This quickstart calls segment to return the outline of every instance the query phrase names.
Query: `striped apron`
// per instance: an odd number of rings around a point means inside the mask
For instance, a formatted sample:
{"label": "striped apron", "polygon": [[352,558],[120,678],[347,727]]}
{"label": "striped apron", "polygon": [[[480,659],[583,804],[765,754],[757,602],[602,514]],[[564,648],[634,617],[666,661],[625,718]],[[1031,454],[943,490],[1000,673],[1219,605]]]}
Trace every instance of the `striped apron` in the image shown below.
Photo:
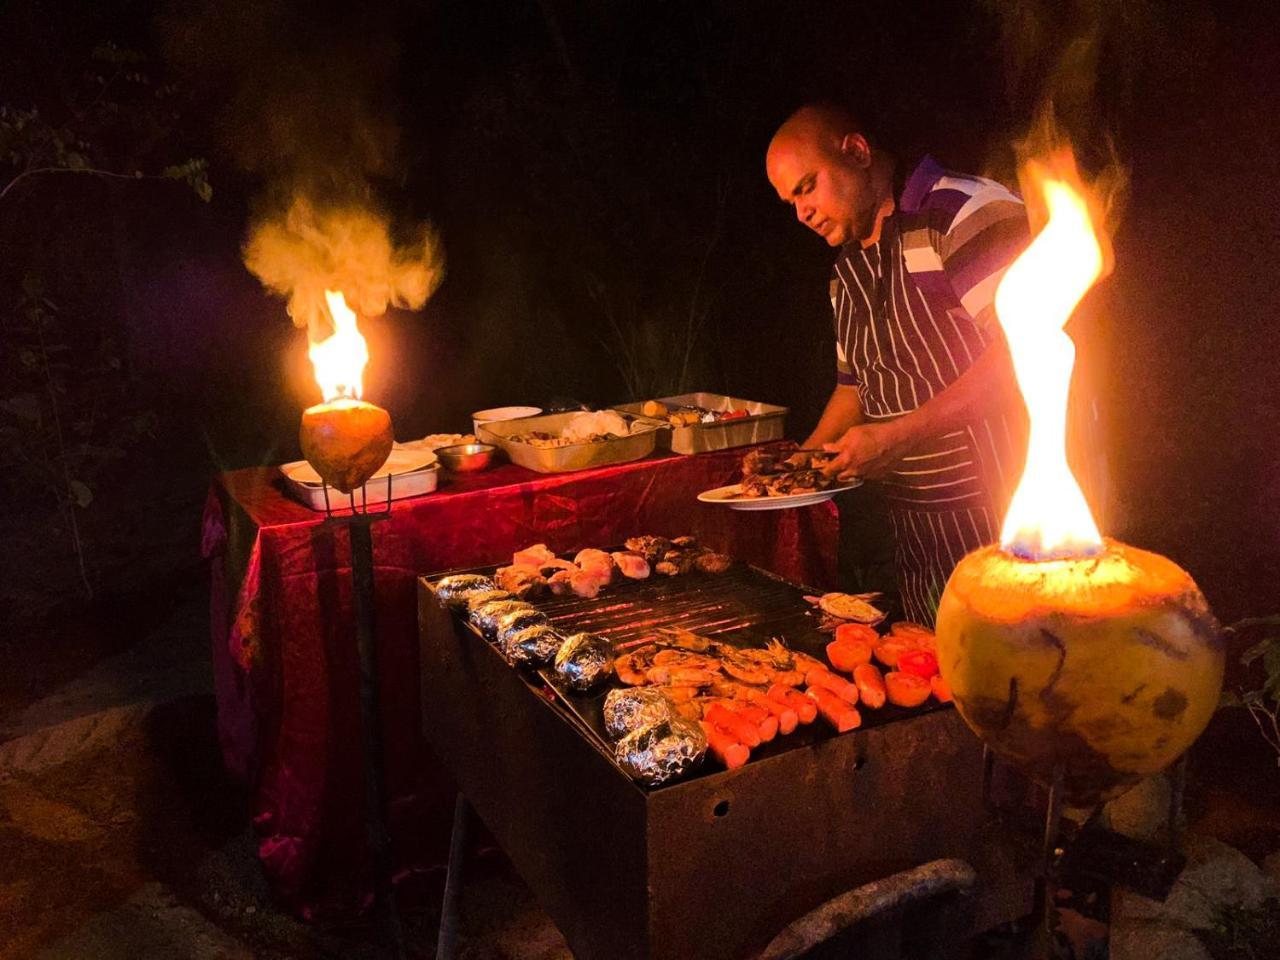
{"label": "striped apron", "polygon": [[[835,265],[831,289],[836,331],[839,382],[855,383],[867,422],[889,421],[915,409],[954,382],[988,346],[988,335],[956,302],[924,292],[904,258],[901,214],[895,213],[884,225],[879,243],[865,249],[849,244]],[[959,429],[926,441],[901,460],[894,470],[881,481],[896,538],[895,561],[902,611],[906,619],[932,625],[941,593],[955,565],[967,553],[999,539],[999,525],[1025,458],[1025,412],[1018,406],[987,410]]]}

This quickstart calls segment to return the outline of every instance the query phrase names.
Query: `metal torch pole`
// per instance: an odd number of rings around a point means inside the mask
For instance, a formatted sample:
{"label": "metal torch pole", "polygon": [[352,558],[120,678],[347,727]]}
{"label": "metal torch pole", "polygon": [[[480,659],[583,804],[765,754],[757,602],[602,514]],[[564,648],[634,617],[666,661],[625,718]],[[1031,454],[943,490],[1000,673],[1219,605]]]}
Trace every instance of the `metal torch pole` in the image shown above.
{"label": "metal torch pole", "polygon": [[405,958],[404,942],[391,883],[391,850],[386,804],[380,702],[374,627],[373,559],[370,524],[377,518],[355,516],[348,520],[352,562],[353,598],[360,672],[359,683],[364,762],[366,835],[372,859],[375,913],[383,925],[386,939],[396,957]]}

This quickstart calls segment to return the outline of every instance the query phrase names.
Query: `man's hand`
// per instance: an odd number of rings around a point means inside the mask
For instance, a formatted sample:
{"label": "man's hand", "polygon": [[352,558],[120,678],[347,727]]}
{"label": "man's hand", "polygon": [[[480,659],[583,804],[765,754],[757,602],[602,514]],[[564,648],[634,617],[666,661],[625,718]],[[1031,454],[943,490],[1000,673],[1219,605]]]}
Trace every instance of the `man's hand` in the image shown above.
{"label": "man's hand", "polygon": [[824,444],[822,449],[837,454],[834,460],[822,467],[825,473],[842,478],[856,477],[870,479],[884,475],[901,456],[897,429],[893,422],[885,423],[865,423],[852,427],[845,432],[836,443]]}

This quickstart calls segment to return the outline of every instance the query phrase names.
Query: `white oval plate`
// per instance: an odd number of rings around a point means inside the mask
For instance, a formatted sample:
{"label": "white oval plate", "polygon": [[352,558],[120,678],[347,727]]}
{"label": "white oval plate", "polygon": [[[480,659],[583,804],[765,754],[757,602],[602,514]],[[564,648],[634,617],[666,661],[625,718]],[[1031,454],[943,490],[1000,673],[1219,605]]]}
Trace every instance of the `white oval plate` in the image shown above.
{"label": "white oval plate", "polygon": [[[394,448],[384,463],[369,479],[385,478],[389,474],[404,474],[427,468],[435,465],[437,458],[434,452],[429,450]],[[319,486],[323,482],[311,465],[304,460],[282,465],[280,469],[290,479],[297,483]]]}
{"label": "white oval plate", "polygon": [[742,487],[739,483],[709,490],[699,494],[697,499],[702,502],[726,506],[731,509],[747,511],[761,511],[786,509],[806,506],[829,500],[837,494],[860,486],[861,481],[853,481],[833,486],[821,491],[806,493],[754,498],[740,498]]}

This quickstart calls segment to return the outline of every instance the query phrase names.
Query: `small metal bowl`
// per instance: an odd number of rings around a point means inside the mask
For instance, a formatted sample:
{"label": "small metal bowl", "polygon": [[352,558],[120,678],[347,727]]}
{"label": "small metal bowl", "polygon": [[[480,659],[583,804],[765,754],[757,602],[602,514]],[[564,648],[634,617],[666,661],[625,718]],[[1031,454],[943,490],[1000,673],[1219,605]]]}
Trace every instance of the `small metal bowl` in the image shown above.
{"label": "small metal bowl", "polygon": [[478,442],[441,447],[435,451],[436,456],[446,469],[455,472],[469,472],[483,470],[489,467],[494,461],[498,448],[491,444]]}

